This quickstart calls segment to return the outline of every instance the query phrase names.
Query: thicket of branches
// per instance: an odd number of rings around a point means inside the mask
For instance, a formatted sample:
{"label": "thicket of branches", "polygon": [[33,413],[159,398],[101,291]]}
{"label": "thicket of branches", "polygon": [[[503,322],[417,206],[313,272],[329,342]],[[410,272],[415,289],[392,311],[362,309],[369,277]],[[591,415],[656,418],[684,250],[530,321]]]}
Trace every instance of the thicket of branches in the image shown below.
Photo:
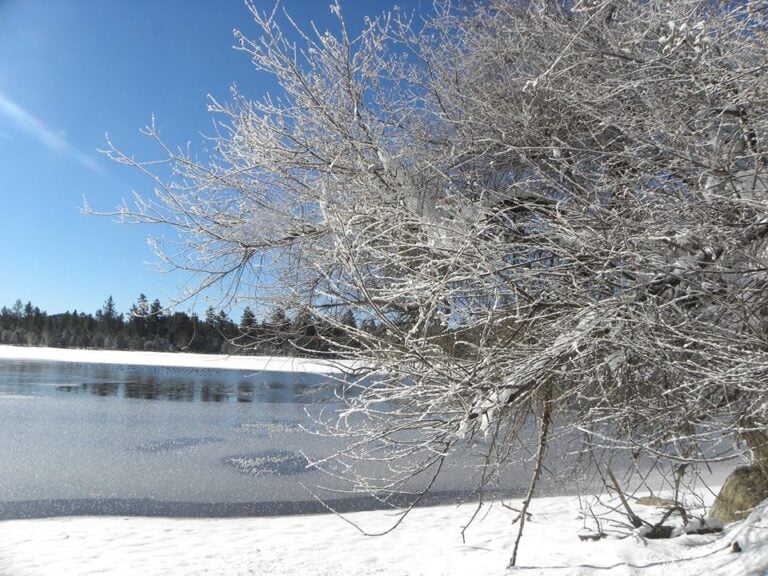
{"label": "thicket of branches", "polygon": [[270,294],[289,308],[303,306],[334,323],[339,308],[387,327],[387,338],[350,328],[361,347],[346,352],[376,373],[349,400],[348,410],[332,423],[357,439],[341,459],[373,458],[392,463],[384,488],[395,490],[418,470],[437,470],[445,454],[464,440],[489,436],[488,470],[511,459],[522,424],[538,420],[542,454],[551,419],[584,435],[585,441],[688,460],[702,459],[702,444],[725,434],[743,433],[759,457],[767,415],[768,350],[766,285],[768,89],[766,7],[760,2],[489,0],[474,2],[437,2],[425,20],[397,11],[368,19],[360,34],[351,35],[340,15],[335,32],[295,29],[289,15],[249,5],[259,33],[253,40],[238,33],[239,45],[259,71],[273,75],[283,92],[254,101],[234,90],[231,103],[210,102],[219,127],[212,156],[204,162],[165,146],[152,126],[148,130],[167,156],[168,173],[113,150],[113,158],[153,173],[157,190],[121,210],[127,220],[169,223],[180,230],[186,250],[158,248],[174,265],[197,272],[202,286],[219,282],[236,297]]}

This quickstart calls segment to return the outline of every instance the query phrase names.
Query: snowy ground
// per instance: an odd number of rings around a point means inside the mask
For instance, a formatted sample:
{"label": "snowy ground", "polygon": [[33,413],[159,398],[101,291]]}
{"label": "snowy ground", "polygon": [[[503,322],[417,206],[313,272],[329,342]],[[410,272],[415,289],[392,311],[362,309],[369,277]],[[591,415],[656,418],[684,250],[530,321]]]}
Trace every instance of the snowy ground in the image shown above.
{"label": "snowy ground", "polygon": [[[729,526],[723,534],[701,536],[685,535],[671,540],[645,540],[614,524],[622,516],[594,500],[580,500],[567,496],[535,499],[522,543],[517,569],[506,571],[517,528],[511,525],[514,513],[496,503],[485,507],[462,536],[462,530],[474,513],[473,506],[442,506],[415,510],[397,530],[380,537],[363,536],[352,524],[334,515],[228,519],[186,519],[123,517],[80,517],[0,522],[0,576],[161,575],[165,576],[228,575],[408,575],[490,575],[513,574],[540,575],[712,575],[735,576],[768,574],[768,505],[757,510],[747,521]],[[0,358],[20,359],[252,369],[327,371],[332,365],[301,360],[20,348],[0,346]],[[385,512],[359,512],[344,517],[370,533],[389,527],[395,518]],[[591,510],[609,536],[598,541],[581,541],[578,536],[596,527],[591,515],[584,520],[584,502],[593,504]],[[635,512],[649,520],[660,513],[657,509],[635,505]],[[734,541],[738,542],[741,552],[732,552]],[[707,493],[704,500],[711,502],[713,494]],[[670,523],[680,524],[677,516]]]}
{"label": "snowy ground", "polygon": [[[505,571],[514,537],[510,511],[493,504],[469,528],[462,543],[461,528],[470,518],[473,508],[445,506],[415,510],[398,529],[382,537],[363,536],[352,526],[334,515],[238,519],[76,518],[0,522],[0,575],[5,576],[161,575],[166,576],[227,575],[356,575],[489,575],[493,574],[560,575],[716,575],[731,576],[762,575],[768,572],[768,510],[760,509],[747,521],[729,526],[723,534],[702,536],[685,535],[671,540],[643,540],[636,536],[611,536],[599,541],[580,541],[584,525],[576,498],[569,497],[536,499],[524,536],[517,569]],[[382,512],[363,512],[346,516],[368,531],[383,527],[393,519]],[[637,513],[649,517],[654,511],[637,505]],[[742,552],[732,552],[733,541],[738,541]]]}

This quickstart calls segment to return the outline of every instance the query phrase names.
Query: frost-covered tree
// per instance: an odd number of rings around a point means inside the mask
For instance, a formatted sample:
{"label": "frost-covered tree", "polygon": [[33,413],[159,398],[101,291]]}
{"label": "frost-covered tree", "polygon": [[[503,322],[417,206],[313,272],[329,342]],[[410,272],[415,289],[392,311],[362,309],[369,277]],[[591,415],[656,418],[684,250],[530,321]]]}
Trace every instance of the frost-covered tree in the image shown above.
{"label": "frost-covered tree", "polygon": [[[347,398],[347,410],[331,423],[356,438],[340,459],[368,458],[390,463],[388,478],[358,478],[360,488],[398,490],[418,471],[437,473],[446,454],[469,439],[488,438],[485,482],[514,455],[523,422],[538,422],[540,460],[553,427],[581,432],[586,442],[686,460],[701,460],[704,443],[728,433],[745,439],[767,472],[768,292],[766,288],[768,85],[767,11],[762,3],[641,0],[488,0],[473,2],[438,1],[423,19],[398,10],[368,19],[359,33],[351,34],[340,15],[335,31],[295,29],[289,15],[249,6],[259,33],[253,38],[237,33],[239,45],[258,71],[272,75],[282,90],[255,101],[235,90],[230,103],[210,101],[219,128],[207,160],[165,146],[153,126],[148,129],[167,156],[166,170],[111,150],[114,158],[149,172],[156,180],[155,196],[142,196],[121,211],[127,220],[169,223],[179,229],[187,250],[156,248],[175,266],[197,273],[200,288],[217,283],[236,298],[271,296],[349,332],[358,345],[337,350],[375,373]],[[338,310],[352,310],[358,324],[341,322]]]}

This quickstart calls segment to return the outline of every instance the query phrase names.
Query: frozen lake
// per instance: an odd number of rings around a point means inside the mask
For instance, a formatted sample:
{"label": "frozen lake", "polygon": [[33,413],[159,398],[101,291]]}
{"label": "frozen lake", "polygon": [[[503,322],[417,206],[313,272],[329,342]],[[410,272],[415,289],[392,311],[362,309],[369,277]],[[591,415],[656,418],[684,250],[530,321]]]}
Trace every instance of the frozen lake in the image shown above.
{"label": "frozen lake", "polygon": [[[308,415],[340,406],[333,393],[337,385],[327,375],[289,372],[79,363],[0,358],[0,519],[81,514],[130,514],[176,516],[215,516],[260,515],[323,511],[311,493],[336,500],[318,487],[345,488],[336,480],[306,467],[307,460],[329,455],[341,446],[338,441],[303,431],[312,422]],[[473,473],[460,461],[448,469],[431,501],[446,501],[468,493],[474,486]],[[517,476],[504,479],[499,487],[503,494],[522,494],[526,471],[519,469]],[[349,495],[334,503],[341,510],[372,508],[372,500]]]}

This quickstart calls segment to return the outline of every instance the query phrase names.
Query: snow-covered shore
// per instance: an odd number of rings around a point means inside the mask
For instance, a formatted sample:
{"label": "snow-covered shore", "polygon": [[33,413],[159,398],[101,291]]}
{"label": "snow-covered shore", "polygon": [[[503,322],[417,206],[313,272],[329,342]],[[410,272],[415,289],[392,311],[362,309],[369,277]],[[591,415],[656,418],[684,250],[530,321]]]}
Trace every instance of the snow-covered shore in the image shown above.
{"label": "snow-covered shore", "polygon": [[0,360],[5,359],[108,364],[228,369],[255,371],[278,371],[324,373],[335,373],[351,366],[341,361],[285,357],[246,356],[151,352],[102,350],[68,349],[36,347],[24,347],[0,345]]}
{"label": "snow-covered shore", "polygon": [[[504,574],[517,528],[510,525],[514,513],[495,504],[483,509],[462,539],[461,528],[468,523],[474,509],[470,505],[416,509],[397,530],[380,537],[366,536],[337,516],[327,515],[232,519],[98,518],[70,518],[0,522],[0,575],[5,576],[81,576],[94,575],[129,576],[264,575],[339,576],[400,575],[415,576]],[[578,537],[586,524],[579,514],[579,503],[573,496],[535,499],[522,543],[517,569],[507,574],[588,576],[593,574],[622,575],[729,576],[764,575],[768,569],[768,513],[764,507],[743,523],[731,525],[722,534],[680,537],[669,540],[643,540],[636,536],[611,536],[598,541],[581,541]],[[360,512],[345,517],[365,530],[374,531],[390,525],[394,517],[383,512]],[[658,512],[639,506],[637,512],[646,517]],[[733,552],[733,541],[738,541],[741,551]],[[600,516],[606,509],[593,509]]]}

